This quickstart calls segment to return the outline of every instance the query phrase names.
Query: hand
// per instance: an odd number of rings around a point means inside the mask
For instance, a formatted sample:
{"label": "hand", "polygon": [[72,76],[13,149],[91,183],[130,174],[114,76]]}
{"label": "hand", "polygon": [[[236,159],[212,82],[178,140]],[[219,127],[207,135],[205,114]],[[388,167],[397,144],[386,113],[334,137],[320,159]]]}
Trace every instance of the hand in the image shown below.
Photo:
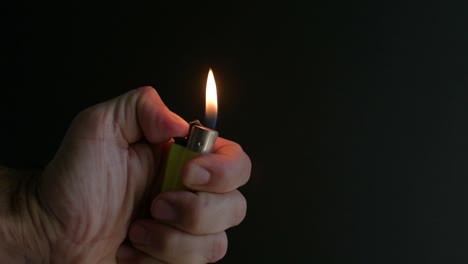
{"label": "hand", "polygon": [[182,191],[161,193],[153,202],[151,206],[151,215],[156,220],[138,220],[133,223],[129,235],[134,248],[123,246],[120,250],[122,263],[164,263],[157,261],[150,261],[156,259],[162,260],[166,263],[211,263],[220,259],[225,255],[227,248],[227,239],[225,229],[237,225],[244,219],[247,205],[244,197],[236,188],[246,183],[250,174],[250,161],[247,156],[237,144],[219,137],[214,148],[214,154],[200,156],[189,161],[185,168],[182,178],[184,185],[196,192]]}
{"label": "hand", "polygon": [[[85,110],[76,117],[53,160],[46,167],[37,184],[37,199],[44,211],[37,226],[46,237],[50,246],[48,256],[52,263],[203,263],[216,262],[224,256],[228,245],[225,230],[240,223],[245,216],[246,204],[244,197],[236,189],[247,182],[250,175],[250,160],[238,144],[221,138],[217,140],[213,153],[198,157],[188,162],[184,168],[183,183],[194,192],[185,191],[161,193],[155,198],[151,196],[154,192],[156,176],[160,173],[165,146],[172,137],[186,136],[189,125],[166,107],[153,88],[143,87]],[[151,217],[141,219],[145,211],[151,211]],[[124,243],[129,230],[129,243]]]}

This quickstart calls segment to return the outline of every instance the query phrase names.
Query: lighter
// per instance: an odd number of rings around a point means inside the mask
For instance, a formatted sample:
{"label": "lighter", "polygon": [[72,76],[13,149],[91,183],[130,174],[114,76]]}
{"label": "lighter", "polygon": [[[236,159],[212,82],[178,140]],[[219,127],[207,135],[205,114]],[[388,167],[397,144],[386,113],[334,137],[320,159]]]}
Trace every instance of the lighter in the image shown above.
{"label": "lighter", "polygon": [[217,97],[215,80],[211,68],[208,74],[206,89],[206,113],[205,111],[206,121],[211,127],[204,126],[197,120],[190,122],[189,132],[187,137],[179,138],[175,138],[169,149],[164,171],[161,192],[181,190],[185,189],[185,188],[181,181],[181,170],[186,161],[199,155],[211,152],[212,149],[218,136],[218,132],[214,128],[216,122],[217,110]]}

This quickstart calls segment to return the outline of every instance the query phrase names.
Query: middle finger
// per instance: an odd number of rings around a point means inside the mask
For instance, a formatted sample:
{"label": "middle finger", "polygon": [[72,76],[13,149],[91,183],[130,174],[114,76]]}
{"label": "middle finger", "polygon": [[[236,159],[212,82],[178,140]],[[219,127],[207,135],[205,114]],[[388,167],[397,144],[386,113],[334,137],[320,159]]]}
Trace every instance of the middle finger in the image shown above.
{"label": "middle finger", "polygon": [[154,199],[151,208],[151,213],[152,217],[188,233],[196,235],[213,234],[221,232],[231,227],[238,225],[244,218],[246,214],[247,206],[246,200],[237,189],[228,193],[220,194],[201,192],[195,193],[187,191],[167,192],[162,193]]}

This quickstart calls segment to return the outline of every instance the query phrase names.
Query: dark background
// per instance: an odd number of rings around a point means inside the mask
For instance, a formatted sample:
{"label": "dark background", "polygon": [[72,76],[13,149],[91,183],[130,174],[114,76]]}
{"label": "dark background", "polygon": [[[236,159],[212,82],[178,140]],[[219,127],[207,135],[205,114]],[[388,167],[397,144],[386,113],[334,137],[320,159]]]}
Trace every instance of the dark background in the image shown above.
{"label": "dark background", "polygon": [[219,108],[218,129],[222,136],[239,142],[253,160],[252,180],[241,189],[249,201],[248,214],[243,224],[228,231],[230,240],[229,252],[221,263],[467,263],[468,163],[468,1],[386,1],[311,1],[307,4],[290,2],[275,3],[208,1],[189,3],[162,1],[115,1],[110,4],[88,3],[81,1],[24,1],[2,5],[2,78],[0,98],[0,162],[11,167],[42,167],[53,156],[73,116],[84,108],[143,85],[154,85],[168,106],[187,120],[203,117],[204,89],[208,68],[212,67],[218,84]]}

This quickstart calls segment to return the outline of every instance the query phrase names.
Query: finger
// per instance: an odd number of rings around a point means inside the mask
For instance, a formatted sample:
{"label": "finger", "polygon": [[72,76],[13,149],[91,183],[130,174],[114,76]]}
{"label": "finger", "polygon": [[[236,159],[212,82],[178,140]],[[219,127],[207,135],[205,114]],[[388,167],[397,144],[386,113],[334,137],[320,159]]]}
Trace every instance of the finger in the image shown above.
{"label": "finger", "polygon": [[245,184],[249,180],[251,169],[251,162],[249,157],[243,150],[240,145],[232,141],[227,140],[223,138],[218,138],[215,145],[213,153],[202,155],[188,161],[185,165],[182,172],[182,181],[186,187],[192,190],[219,193],[224,193],[232,191]]}
{"label": "finger", "polygon": [[207,235],[193,235],[186,233],[154,220],[139,220],[133,224],[129,232],[129,238],[135,248],[151,256],[168,263],[174,263],[183,264],[188,263],[192,264],[211,263],[218,261],[226,254],[227,248],[227,237],[225,232]]}
{"label": "finger", "polygon": [[126,93],[120,96],[87,109],[80,113],[75,120],[77,131],[72,130],[80,136],[89,138],[107,140],[114,138],[120,146],[125,147],[132,143],[145,139],[152,143],[157,144],[164,142],[173,137],[183,136],[187,134],[188,128],[188,124],[184,120],[174,113],[169,110],[163,102],[154,88],[150,87],[142,87]]}
{"label": "finger", "polygon": [[213,234],[221,232],[242,222],[246,215],[247,205],[245,198],[239,191],[235,190],[225,194],[220,194],[201,192],[195,193],[186,191],[170,192],[162,193],[154,199],[151,208],[151,213],[154,218],[164,222],[181,230],[195,235],[206,234]]}
{"label": "finger", "polygon": [[128,245],[121,245],[118,250],[116,258],[117,264],[166,264],[166,263],[148,255]]}

